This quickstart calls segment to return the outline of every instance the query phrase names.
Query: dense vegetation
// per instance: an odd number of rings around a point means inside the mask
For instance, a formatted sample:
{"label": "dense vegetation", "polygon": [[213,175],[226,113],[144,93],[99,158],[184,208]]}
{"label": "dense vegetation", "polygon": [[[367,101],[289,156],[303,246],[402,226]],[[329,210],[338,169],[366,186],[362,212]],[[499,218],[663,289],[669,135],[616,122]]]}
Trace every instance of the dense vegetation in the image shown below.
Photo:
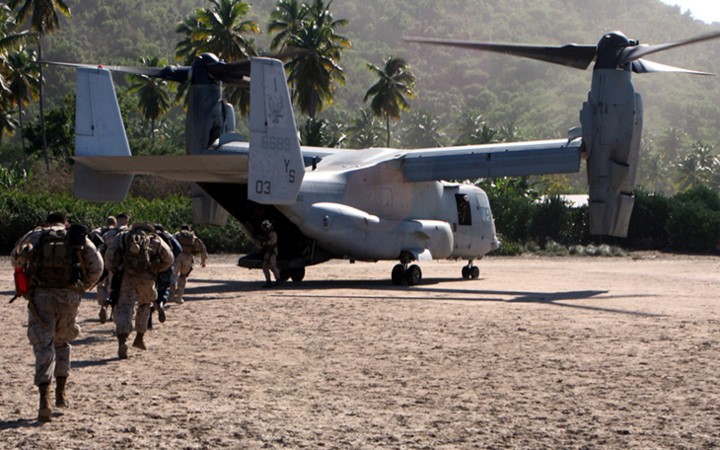
{"label": "dense vegetation", "polygon": [[[43,60],[125,65],[175,63],[184,64],[200,51],[212,51],[229,60],[286,46],[308,47],[322,41],[325,54],[339,67],[325,74],[306,64],[287,65],[299,114],[310,118],[300,124],[304,142],[325,145],[367,146],[386,145],[386,125],[392,127],[391,145],[408,148],[525,139],[561,137],[578,122],[578,111],[589,87],[590,73],[524,60],[403,42],[404,35],[557,45],[570,42],[595,43],[605,31],[619,29],[642,42],[657,44],[717,30],[657,0],[608,0],[600,3],[587,0],[422,0],[402,2],[392,0],[334,1],[307,0],[306,18],[329,34],[312,34],[313,27],[291,33],[291,39],[280,38],[281,31],[292,31],[278,6],[289,6],[294,0],[259,0],[247,4],[232,0],[112,0],[64,0],[72,13],[70,18],[60,14],[56,30],[42,34]],[[720,139],[719,84],[716,78],[666,74],[634,77],[645,102],[645,128],[639,174],[640,192],[628,242],[619,243],[636,246],[640,241],[682,250],[707,250],[716,211],[710,199],[720,187],[720,163],[716,148]],[[6,179],[0,228],[17,222],[18,216],[9,205],[62,206],[97,224],[108,211],[147,209],[132,203],[120,205],[89,205],[55,193],[71,191],[67,176],[56,177],[56,184],[44,192],[38,177],[48,169],[66,174],[73,145],[74,71],[62,68],[45,67],[45,117],[50,161],[43,169],[43,132],[38,116],[37,65],[33,65],[35,39],[14,45],[0,39],[4,83],[10,87],[12,66],[25,75],[26,92],[16,87],[0,96],[2,111],[0,157]],[[544,203],[533,203],[536,195],[585,191],[583,173],[576,176],[521,180],[522,189],[489,189],[499,229],[507,243],[527,242],[590,243],[582,211],[571,211],[554,197]],[[132,148],[136,153],[155,154],[182,152],[183,109],[174,102],[176,88],[160,83],[151,86],[142,79],[116,77]],[[406,99],[411,111],[398,110],[399,122],[386,121],[396,104],[376,109],[368,94],[382,76],[382,66],[393,58],[408,64],[402,75],[412,73],[412,93]],[[240,43],[229,49],[209,38],[200,44],[193,33],[204,32],[203,10],[242,3]],[[179,211],[168,225],[174,226],[189,220],[188,185],[143,179],[128,201],[166,201]],[[657,56],[656,61],[711,72],[719,72],[720,41],[714,41]],[[27,30],[29,23],[14,25],[12,10],[0,9],[0,38]],[[694,208],[705,229],[703,242],[678,221],[691,215],[681,208]],[[318,92],[305,91],[309,73],[317,73],[331,82]],[[150,112],[144,95],[165,95],[166,107]],[[226,97],[241,107],[247,96],[231,91]],[[38,214],[27,211],[21,226],[37,223]],[[702,202],[689,193],[707,192]],[[247,244],[238,239],[229,248],[239,248]],[[38,175],[23,184],[29,171]],[[549,226],[559,235],[545,235]],[[503,179],[492,185],[513,184]],[[242,117],[237,127],[246,129]]]}

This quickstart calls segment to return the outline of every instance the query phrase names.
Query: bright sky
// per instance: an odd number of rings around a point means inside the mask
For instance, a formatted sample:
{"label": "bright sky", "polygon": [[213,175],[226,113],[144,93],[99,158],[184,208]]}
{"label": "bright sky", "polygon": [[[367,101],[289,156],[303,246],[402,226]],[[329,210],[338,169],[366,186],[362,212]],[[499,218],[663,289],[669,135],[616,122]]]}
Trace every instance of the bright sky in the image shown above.
{"label": "bright sky", "polygon": [[720,22],[720,1],[714,0],[660,0],[664,3],[671,5],[676,5],[680,6],[682,13],[689,9],[693,17],[708,23],[716,22]]}

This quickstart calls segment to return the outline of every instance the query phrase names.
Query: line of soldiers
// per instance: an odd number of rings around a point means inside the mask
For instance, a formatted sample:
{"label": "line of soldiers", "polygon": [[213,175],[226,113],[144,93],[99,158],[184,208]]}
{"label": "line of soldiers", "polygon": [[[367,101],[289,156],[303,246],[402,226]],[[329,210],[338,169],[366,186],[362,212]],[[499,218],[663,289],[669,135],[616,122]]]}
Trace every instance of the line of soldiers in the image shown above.
{"label": "line of soldiers", "polygon": [[16,291],[28,300],[28,336],[35,355],[35,383],[39,389],[40,398],[38,421],[49,422],[52,416],[49,395],[50,384],[55,377],[55,407],[69,407],[66,385],[70,370],[70,342],[80,334],[77,318],[82,294],[97,285],[100,321],[104,323],[109,318],[108,307],[113,306],[112,316],[116,327],[119,359],[126,359],[128,350],[126,341],[133,329],[136,333],[132,346],[143,350],[147,348],[144,339],[150,320],[152,306],[157,307],[160,323],[165,321],[164,305],[170,300],[182,304],[185,285],[193,264],[193,255],[200,255],[203,268],[206,264],[207,253],[204,245],[188,226],[183,226],[180,232],[173,235],[165,231],[162,226],[139,222],[129,225],[130,217],[126,214],[108,218],[104,227],[89,232],[85,226],[69,223],[64,213],[55,212],[48,215],[45,224],[32,230],[18,240],[11,254],[11,262],[15,269]]}

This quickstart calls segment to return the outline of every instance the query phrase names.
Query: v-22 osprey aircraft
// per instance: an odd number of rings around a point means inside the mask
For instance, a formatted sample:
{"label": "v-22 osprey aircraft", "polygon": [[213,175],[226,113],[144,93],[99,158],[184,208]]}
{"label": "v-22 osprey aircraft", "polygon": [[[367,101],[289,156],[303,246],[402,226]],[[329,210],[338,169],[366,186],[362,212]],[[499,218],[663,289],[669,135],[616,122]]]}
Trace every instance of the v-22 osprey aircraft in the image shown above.
{"label": "v-22 osprey aircraft", "polygon": [[[390,276],[394,284],[418,285],[423,275],[417,262],[444,258],[467,260],[461,271],[463,278],[477,278],[480,272],[474,262],[500,246],[486,192],[476,186],[442,180],[454,180],[578,172],[582,156],[587,160],[589,195],[590,232],[598,235],[626,236],[634,199],[633,194],[642,127],[642,101],[631,83],[631,73],[666,72],[703,73],[650,62],[640,57],[663,50],[719,37],[719,32],[668,44],[644,46],[618,32],[606,33],[597,45],[570,45],[554,47],[415,38],[410,41],[504,53],[585,69],[595,60],[590,92],[580,111],[581,128],[570,130],[567,139],[420,149],[373,148],[361,150],[301,147],[282,61],[260,57],[228,64],[208,53],[197,58],[192,67],[152,68],[71,64],[77,68],[77,86],[75,195],[92,201],[120,201],[126,196],[134,174],[148,174],[195,183],[193,191],[194,222],[223,225],[228,213],[237,218],[249,238],[257,238],[262,220],[270,219],[279,235],[278,265],[284,280],[302,281],[307,267],[336,258],[362,261],[397,260]],[[190,80],[186,126],[186,156],[131,156],[111,76],[111,70],[175,81]],[[250,76],[249,143],[236,133],[234,108],[222,101],[222,84],[245,84]],[[259,268],[262,259],[256,254],[239,259],[239,266]]]}

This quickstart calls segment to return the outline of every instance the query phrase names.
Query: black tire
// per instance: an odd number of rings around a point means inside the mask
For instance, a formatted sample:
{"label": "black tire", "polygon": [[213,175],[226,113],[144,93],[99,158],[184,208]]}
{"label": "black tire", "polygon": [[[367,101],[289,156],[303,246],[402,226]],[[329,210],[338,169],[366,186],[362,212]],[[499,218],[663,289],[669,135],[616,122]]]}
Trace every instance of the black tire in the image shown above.
{"label": "black tire", "polygon": [[419,266],[415,265],[411,265],[406,272],[406,278],[408,285],[412,286],[418,284],[422,278],[422,272]]}
{"label": "black tire", "polygon": [[291,269],[290,272],[290,277],[294,283],[298,283],[302,281],[304,279],[305,273],[305,267],[300,267],[302,268]]}
{"label": "black tire", "polygon": [[466,266],[463,266],[461,271],[462,275],[462,278],[467,279],[471,277],[470,267]]}
{"label": "black tire", "polygon": [[400,285],[404,284],[406,272],[404,267],[402,264],[398,264],[393,267],[391,274],[391,278],[394,285]]}
{"label": "black tire", "polygon": [[281,269],[280,272],[280,279],[283,283],[284,282],[288,281],[291,277],[291,275],[292,269]]}
{"label": "black tire", "polygon": [[479,269],[477,266],[473,266],[470,271],[470,275],[473,279],[477,279],[478,278],[480,274]]}

